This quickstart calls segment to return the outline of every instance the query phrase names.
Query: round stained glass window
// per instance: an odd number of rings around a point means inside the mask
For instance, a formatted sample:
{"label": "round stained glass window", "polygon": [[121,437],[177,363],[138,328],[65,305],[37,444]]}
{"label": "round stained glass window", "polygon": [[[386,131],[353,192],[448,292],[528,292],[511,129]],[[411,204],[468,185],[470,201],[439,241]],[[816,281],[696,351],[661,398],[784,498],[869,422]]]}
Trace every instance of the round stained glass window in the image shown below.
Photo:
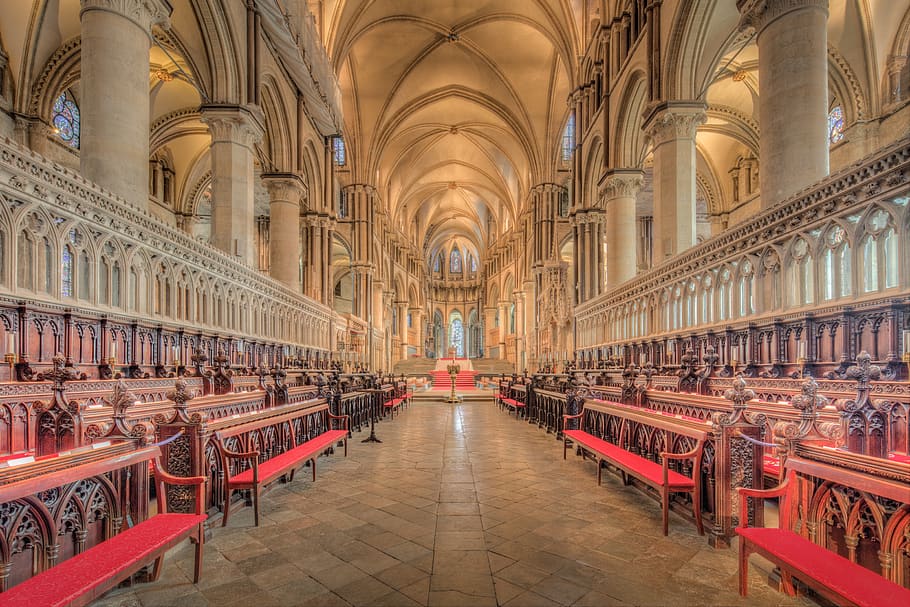
{"label": "round stained glass window", "polygon": [[52,120],[57,136],[66,144],[75,149],[79,149],[80,141],[80,115],[78,107],[69,92],[65,91],[54,101]]}

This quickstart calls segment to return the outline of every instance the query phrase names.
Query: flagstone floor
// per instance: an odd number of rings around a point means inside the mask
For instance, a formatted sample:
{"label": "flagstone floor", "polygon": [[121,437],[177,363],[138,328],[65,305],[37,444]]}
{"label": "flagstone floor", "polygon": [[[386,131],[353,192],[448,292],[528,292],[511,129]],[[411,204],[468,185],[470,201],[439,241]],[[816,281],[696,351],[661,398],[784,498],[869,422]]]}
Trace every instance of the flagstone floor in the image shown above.
{"label": "flagstone floor", "polygon": [[340,453],[320,458],[318,478],[314,484],[303,472],[291,484],[277,486],[263,498],[261,527],[252,527],[252,508],[239,508],[226,529],[215,527],[206,548],[202,581],[192,585],[192,550],[187,544],[169,555],[160,582],[116,590],[94,604],[98,607],[208,606],[378,606],[485,607],[652,605],[812,605],[805,599],[791,599],[771,589],[753,566],[748,600],[736,595],[736,550],[712,550],[690,522],[671,513],[669,538],[661,536],[659,504],[606,472],[603,487],[596,487],[594,463],[572,456],[564,462],[561,445],[554,437],[499,410],[492,403],[415,404],[394,419],[376,425],[382,444],[360,443],[367,433],[354,434],[347,459]]}

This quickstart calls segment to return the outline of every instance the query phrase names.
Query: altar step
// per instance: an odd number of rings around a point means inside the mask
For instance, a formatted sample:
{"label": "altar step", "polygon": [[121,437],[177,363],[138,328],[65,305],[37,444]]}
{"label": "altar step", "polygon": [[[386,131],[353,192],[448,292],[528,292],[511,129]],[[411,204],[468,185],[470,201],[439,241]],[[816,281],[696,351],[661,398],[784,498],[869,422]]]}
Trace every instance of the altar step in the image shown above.
{"label": "altar step", "polygon": [[[442,390],[450,391],[452,384],[449,373],[445,371],[431,371],[430,374],[432,378],[432,389],[437,391]],[[461,371],[456,375],[455,382],[455,386],[456,390],[469,390],[475,388],[475,382],[474,378],[476,371]]]}

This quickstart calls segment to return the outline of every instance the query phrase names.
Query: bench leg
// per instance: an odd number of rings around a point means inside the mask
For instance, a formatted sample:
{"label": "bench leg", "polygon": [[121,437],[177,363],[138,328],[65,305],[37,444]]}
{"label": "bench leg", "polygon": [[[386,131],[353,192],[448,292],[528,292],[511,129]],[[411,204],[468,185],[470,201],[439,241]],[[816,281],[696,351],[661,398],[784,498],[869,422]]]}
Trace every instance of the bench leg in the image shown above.
{"label": "bench leg", "polygon": [[230,510],[231,493],[232,493],[226,478],[225,481],[224,500],[223,509],[222,527],[226,526],[228,521]]}
{"label": "bench leg", "polygon": [[254,516],[255,526],[258,527],[259,525],[259,507],[260,489],[257,483],[253,489],[253,496]]}
{"label": "bench leg", "polygon": [[315,457],[311,460],[312,472],[312,479],[314,483],[316,480],[316,465],[317,457]]}
{"label": "bench leg", "polygon": [[739,569],[738,573],[739,591],[740,596],[746,597],[748,590],[748,575],[749,553],[747,543],[743,537],[740,537],[739,556]]}
{"label": "bench leg", "polygon": [[163,567],[164,554],[162,554],[155,559],[152,571],[148,581],[153,582],[158,581]]}
{"label": "bench leg", "polygon": [[[701,513],[701,498],[700,491],[696,489],[692,494],[693,510],[694,512],[697,529],[700,536],[704,536],[704,528]],[[696,470],[695,473],[699,473]]]}
{"label": "bench leg", "polygon": [[599,459],[596,459],[597,467],[597,486],[601,486],[602,482],[602,474],[603,460]]}
{"label": "bench leg", "polygon": [[663,535],[666,536],[668,535],[668,526],[669,504],[669,492],[667,488],[663,487],[661,491],[662,503],[662,515]]}
{"label": "bench leg", "polygon": [[793,583],[793,579],[790,573],[782,570],[781,568],[781,583],[783,592],[789,596],[796,596],[796,590]]}
{"label": "bench leg", "polygon": [[348,442],[346,437],[343,442],[344,442],[344,457],[347,457],[348,451]]}
{"label": "bench leg", "polygon": [[194,580],[194,584],[198,584],[201,574],[203,556],[204,538],[204,527],[200,523],[195,540],[195,545]]}

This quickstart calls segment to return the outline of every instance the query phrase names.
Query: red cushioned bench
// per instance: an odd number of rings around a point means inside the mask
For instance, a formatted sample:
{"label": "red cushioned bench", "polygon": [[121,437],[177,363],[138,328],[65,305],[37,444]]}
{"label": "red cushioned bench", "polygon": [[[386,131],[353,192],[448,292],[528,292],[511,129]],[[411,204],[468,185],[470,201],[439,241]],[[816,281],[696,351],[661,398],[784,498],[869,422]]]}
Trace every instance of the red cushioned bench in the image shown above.
{"label": "red cushioned bench", "polygon": [[[263,487],[285,476],[289,482],[293,480],[294,473],[303,463],[310,462],[314,482],[316,478],[316,461],[319,455],[334,447],[336,442],[342,442],[346,457],[350,418],[346,415],[337,416],[330,413],[327,402],[318,405],[291,411],[285,414],[267,416],[252,414],[249,422],[232,424],[229,428],[215,432],[215,440],[224,462],[225,477],[222,526],[226,526],[230,515],[231,496],[235,490],[252,490],[255,526],[259,526],[259,498]],[[233,451],[225,446],[226,438],[255,435],[269,426],[283,426],[289,433],[289,443],[295,446],[260,463],[261,450],[255,449],[243,452]],[[315,420],[324,429],[318,435],[310,438],[296,435],[294,420],[304,416],[313,424]],[[228,473],[237,467],[231,465],[231,460],[246,460],[250,462],[249,467],[236,473]],[[341,421],[341,429],[330,429],[334,419]]]}
{"label": "red cushioned bench", "polygon": [[[200,579],[204,539],[204,523],[208,517],[204,514],[204,477],[174,477],[163,471],[157,463],[162,451],[156,446],[134,449],[128,452],[121,451],[103,459],[97,459],[33,478],[11,483],[0,488],[0,504],[20,499],[32,499],[35,494],[67,486],[80,480],[105,476],[129,466],[141,465],[147,468],[150,461],[154,467],[158,513],[138,523],[0,593],[0,607],[55,607],[87,605],[153,561],[154,565],[150,580],[157,580],[161,571],[165,553],[188,537],[195,542],[194,584]],[[167,512],[165,485],[182,485],[195,486],[196,513],[188,514]]]}
{"label": "red cushioned bench", "polygon": [[[708,437],[707,431],[698,427],[701,423],[684,424],[670,416],[658,412],[601,401],[593,402],[585,401],[581,413],[574,415],[563,415],[563,433],[564,459],[566,459],[568,446],[574,444],[594,456],[597,463],[597,483],[600,487],[602,465],[606,462],[619,470],[624,484],[628,485],[630,476],[658,490],[661,498],[663,534],[668,535],[669,497],[671,493],[691,493],[694,518],[699,534],[704,534],[701,512],[701,491],[700,470],[704,444]],[[686,453],[660,452],[660,464],[619,447],[628,443],[632,423],[651,427],[669,434],[688,437],[695,440],[695,447]],[[622,420],[617,445],[583,430],[568,429],[568,421],[572,419],[584,420],[589,412],[618,417]],[[690,460],[694,477],[689,477],[669,468],[669,460]],[[668,437],[664,444],[671,444]]]}
{"label": "red cushioned bench", "polygon": [[407,405],[409,403],[410,393],[405,392],[400,396],[395,396],[383,402],[383,410],[389,412],[392,418],[394,418],[394,414],[396,410]]}
{"label": "red cushioned bench", "polygon": [[[739,537],[739,594],[747,597],[749,556],[755,553],[774,563],[781,571],[782,587],[787,594],[794,595],[793,577],[835,604],[868,607],[905,607],[910,605],[910,590],[830,550],[791,530],[791,519],[795,500],[799,499],[799,473],[856,487],[854,472],[842,472],[834,466],[790,456],[785,463],[786,478],[778,487],[766,490],[738,488],[740,496],[740,512],[748,512],[748,498],[768,499],[780,498],[779,528],[756,528],[745,526],[737,527],[736,532]],[[882,490],[873,492],[905,504],[910,502],[910,488],[883,481],[878,483]]]}

